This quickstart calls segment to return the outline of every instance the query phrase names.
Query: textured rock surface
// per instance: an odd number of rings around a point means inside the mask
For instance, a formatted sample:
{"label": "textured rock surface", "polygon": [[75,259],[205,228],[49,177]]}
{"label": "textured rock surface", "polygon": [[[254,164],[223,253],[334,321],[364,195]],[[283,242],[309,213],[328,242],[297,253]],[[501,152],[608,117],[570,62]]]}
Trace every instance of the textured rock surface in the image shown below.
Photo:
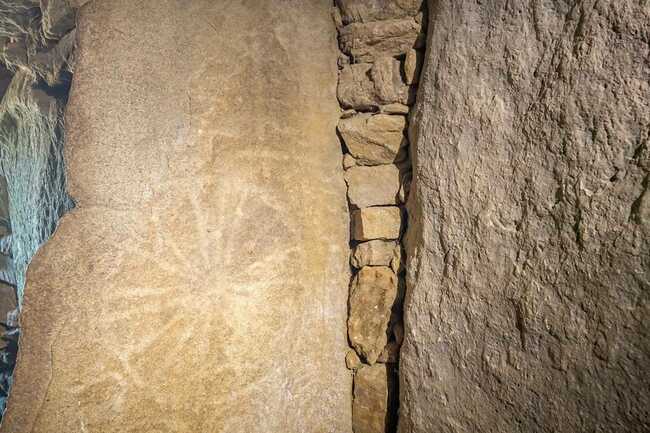
{"label": "textured rock surface", "polygon": [[362,241],[377,239],[393,240],[399,238],[402,224],[402,218],[400,208],[387,206],[385,207],[375,207],[356,210],[352,213],[352,218],[353,236],[355,240]]}
{"label": "textured rock surface", "polygon": [[388,326],[392,308],[397,296],[397,277],[389,267],[363,267],[354,279],[351,286],[349,319],[348,320],[348,335],[352,346],[363,359],[369,364],[374,364],[388,342]]}
{"label": "textured rock surface", "polygon": [[385,433],[389,420],[387,419],[389,402],[389,373],[387,365],[377,364],[372,366],[365,366],[357,371],[354,382],[353,423],[354,433]]}
{"label": "textured rock surface", "polygon": [[351,57],[355,63],[372,62],[381,57],[394,57],[406,54],[409,49],[422,46],[423,38],[420,33],[421,27],[413,18],[407,19],[388,20],[366,23],[352,23],[340,29],[339,36],[339,43],[342,51]]}
{"label": "textured rock surface", "polygon": [[412,101],[409,89],[402,80],[400,62],[392,57],[385,57],[376,60],[374,64],[362,63],[345,66],[339,76],[338,97],[341,104],[344,108],[351,108],[359,110],[370,110],[379,106],[396,103],[406,104]]}
{"label": "textured rock surface", "polygon": [[351,205],[358,208],[373,206],[393,205],[397,204],[397,198],[400,187],[400,178],[399,169],[393,164],[387,165],[367,167],[363,166],[349,168],[345,174],[345,179],[348,186],[348,198]]}
{"label": "textured rock surface", "polygon": [[650,230],[646,205],[649,196],[650,74],[648,63],[650,8],[648,2],[617,0],[566,2],[465,1],[432,3],[429,42],[413,130],[414,185],[409,204],[410,215],[407,245],[409,280],[405,310],[406,335],[400,362],[400,432],[405,433],[458,432],[649,432],[650,348],[649,328]]}
{"label": "textured rock surface", "polygon": [[79,55],[67,118],[67,151],[70,191],[79,206],[64,218],[52,240],[41,250],[30,267],[22,317],[23,335],[16,380],[2,432],[30,433],[133,432],[351,432],[351,379],[343,361],[347,348],[346,327],[348,220],[339,144],[335,132],[339,112],[335,95],[337,54],[328,1],[250,2],[115,0],[90,2],[79,15]]}
{"label": "textured rock surface", "polygon": [[381,114],[373,115],[367,113],[363,113],[340,121],[338,127],[339,132],[344,141],[347,148],[360,165],[372,165],[393,163],[397,159],[400,149],[408,143],[404,134],[406,126],[406,120],[405,116]]}
{"label": "textured rock surface", "polygon": [[356,245],[351,258],[351,264],[357,268],[361,268],[365,266],[387,266],[392,267],[394,271],[398,268],[401,256],[399,243],[393,241],[373,240]]}
{"label": "textured rock surface", "polygon": [[422,4],[422,0],[336,0],[336,4],[340,8],[342,17],[345,23],[358,22],[364,22],[391,19],[402,18],[417,15],[421,8]]}

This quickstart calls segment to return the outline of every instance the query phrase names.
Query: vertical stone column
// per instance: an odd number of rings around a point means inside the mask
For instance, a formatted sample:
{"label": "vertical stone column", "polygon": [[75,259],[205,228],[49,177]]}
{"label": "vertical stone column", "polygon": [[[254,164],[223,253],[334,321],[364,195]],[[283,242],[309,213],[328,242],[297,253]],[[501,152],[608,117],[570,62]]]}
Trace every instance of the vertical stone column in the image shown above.
{"label": "vertical stone column", "polygon": [[341,50],[338,96],[343,112],[338,127],[344,153],[343,162],[352,227],[351,264],[355,272],[350,285],[348,336],[351,349],[346,356],[346,362],[354,376],[353,409],[353,426],[355,433],[392,433],[397,429],[398,401],[397,372],[403,333],[402,307],[405,289],[402,247],[402,238],[407,221],[404,205],[408,197],[411,174],[407,131],[410,108],[414,104],[425,41],[426,13],[422,0],[337,0],[334,15],[339,33],[339,46]]}
{"label": "vertical stone column", "polygon": [[22,320],[23,335],[13,394],[1,432],[61,433],[86,432],[229,432],[351,432],[350,379],[344,364],[346,327],[348,219],[336,126],[338,119],[335,33],[327,1],[254,2],[146,0],[93,1],[82,8],[79,19],[79,55],[67,117],[67,157],[70,192],[78,207],[64,218],[52,240],[38,253],[29,271]]}

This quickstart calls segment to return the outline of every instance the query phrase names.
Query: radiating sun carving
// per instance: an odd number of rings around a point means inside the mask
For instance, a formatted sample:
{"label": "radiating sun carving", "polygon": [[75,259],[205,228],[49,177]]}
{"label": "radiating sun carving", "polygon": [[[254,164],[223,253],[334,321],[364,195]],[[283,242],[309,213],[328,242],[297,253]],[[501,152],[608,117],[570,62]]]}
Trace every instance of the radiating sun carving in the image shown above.
{"label": "radiating sun carving", "polygon": [[[160,411],[161,420],[174,419],[173,424],[160,431],[221,431],[231,399],[238,397],[225,390],[231,387],[240,395],[255,394],[254,384],[273,372],[262,368],[254,362],[244,365],[244,359],[255,355],[244,351],[252,345],[234,344],[241,340],[253,340],[261,353],[272,351],[274,337],[269,338],[268,328],[276,326],[272,316],[279,314],[271,300],[281,295],[285,284],[284,265],[298,250],[287,241],[291,236],[283,215],[281,199],[263,186],[234,177],[229,183],[202,182],[189,189],[190,194],[168,194],[183,200],[163,200],[149,211],[143,221],[121,228],[129,233],[125,241],[114,247],[109,278],[102,289],[99,324],[96,331],[101,341],[96,365],[85,368],[72,392],[85,406],[80,409],[101,424],[108,412],[122,417],[139,404],[146,404],[149,411]],[[211,408],[200,416],[188,416],[202,408]],[[179,402],[169,398],[170,393],[185,396]],[[170,417],[170,413],[185,413],[189,415]]]}

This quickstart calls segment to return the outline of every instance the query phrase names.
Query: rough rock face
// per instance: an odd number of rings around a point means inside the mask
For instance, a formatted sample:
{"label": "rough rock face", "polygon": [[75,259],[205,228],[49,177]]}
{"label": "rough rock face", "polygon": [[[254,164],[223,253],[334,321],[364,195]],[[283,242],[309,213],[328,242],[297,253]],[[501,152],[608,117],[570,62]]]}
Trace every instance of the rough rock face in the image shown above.
{"label": "rough rock face", "polygon": [[351,378],[345,367],[348,266],[348,216],[336,129],[339,113],[335,94],[337,53],[328,0],[235,2],[151,0],[90,1],[81,11],[78,22],[79,51],[71,97],[66,118],[68,181],[78,207],[64,218],[51,241],[39,253],[30,267],[21,320],[23,334],[14,388],[1,432],[31,433],[218,432],[351,432]]}
{"label": "rough rock face", "polygon": [[359,110],[370,110],[382,105],[397,103],[406,104],[411,100],[412,96],[409,92],[409,88],[403,83],[400,62],[392,57],[386,56],[376,60],[374,64],[361,63],[349,65],[343,68],[339,77],[338,96],[340,102],[343,107]]}
{"label": "rough rock face", "polygon": [[389,393],[390,378],[389,369],[385,364],[377,364],[370,366],[364,366],[357,371],[355,378],[355,382],[353,411],[354,415],[353,428],[355,433],[385,433],[392,420],[388,419]]}
{"label": "rough rock face", "polygon": [[364,241],[376,239],[391,240],[399,239],[402,226],[402,218],[400,209],[396,207],[372,207],[356,210],[352,214],[352,230],[354,239],[360,241]]}
{"label": "rough rock face", "polygon": [[506,432],[649,431],[650,385],[650,306],[650,191],[650,67],[648,63],[650,36],[650,3],[630,0],[527,2],[462,0],[453,2],[431,1],[428,48],[412,131],[414,182],[409,201],[410,214],[407,247],[409,277],[405,313],[406,334],[400,362],[400,432],[405,433],[456,432]]}
{"label": "rough rock face", "polygon": [[398,201],[398,195],[400,187],[400,178],[399,169],[394,165],[382,165],[380,166],[366,167],[364,166],[351,168],[345,172],[345,179],[348,186],[348,196],[350,204],[358,208],[363,208],[373,206],[396,205]]}
{"label": "rough rock face", "polygon": [[363,113],[349,118],[343,119],[339,122],[338,129],[345,144],[351,155],[356,159],[356,163],[360,165],[372,165],[389,164],[395,162],[401,150],[407,143],[404,133],[406,126],[405,116],[380,114],[374,115]]}
{"label": "rough rock face", "polygon": [[336,0],[336,4],[340,9],[343,22],[346,24],[353,22],[363,22],[376,21],[408,17],[417,15],[422,6],[422,0]]}
{"label": "rough rock face", "polygon": [[366,23],[354,23],[344,27],[340,30],[339,37],[340,46],[343,52],[350,56],[352,60],[358,63],[367,62],[372,62],[384,56],[396,57],[402,55],[414,47],[421,48],[423,41],[420,36],[421,24],[411,18],[407,19],[389,20]]}
{"label": "rough rock face", "polygon": [[391,309],[395,302],[397,295],[397,278],[391,268],[379,266],[377,267],[365,267],[361,269],[354,279],[351,286],[348,326],[348,332],[351,345],[364,359],[368,364],[374,364],[388,342],[387,330],[391,314]]}

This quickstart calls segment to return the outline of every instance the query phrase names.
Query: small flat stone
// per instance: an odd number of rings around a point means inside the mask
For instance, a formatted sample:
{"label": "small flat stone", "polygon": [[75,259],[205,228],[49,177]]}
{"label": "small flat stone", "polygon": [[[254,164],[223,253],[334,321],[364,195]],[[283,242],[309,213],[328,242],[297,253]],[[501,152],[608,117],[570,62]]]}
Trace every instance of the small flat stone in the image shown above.
{"label": "small flat stone", "polygon": [[397,160],[400,149],[408,144],[405,134],[406,124],[406,118],[401,115],[393,115],[381,114],[373,115],[366,113],[362,113],[355,116],[343,119],[339,122],[338,129],[348,149],[361,165],[371,165],[390,164]]}
{"label": "small flat stone", "polygon": [[410,110],[409,106],[402,104],[396,103],[384,105],[380,107],[380,112],[384,114],[399,114],[404,115],[408,114]]}
{"label": "small flat stone", "polygon": [[377,239],[394,240],[399,238],[401,230],[401,210],[395,206],[389,206],[387,207],[374,207],[355,210],[352,214],[353,236],[354,240],[363,241]]}
{"label": "small flat stone", "polygon": [[385,266],[390,267],[395,271],[399,270],[399,265],[401,258],[401,247],[396,241],[371,240],[357,245],[354,249],[351,259],[351,264],[355,267],[359,269],[365,266]]}
{"label": "small flat stone", "polygon": [[377,206],[393,205],[398,203],[398,195],[400,188],[400,179],[399,170],[396,166],[392,165],[370,166],[359,166],[348,169],[345,173],[345,180],[348,186],[348,198],[351,205],[358,208]]}
{"label": "small flat stone", "polygon": [[417,16],[420,12],[423,6],[423,0],[336,0],[336,4],[340,10],[341,19],[343,23],[347,24],[353,22],[366,22],[393,19]]}
{"label": "small flat stone", "polygon": [[371,63],[382,57],[395,57],[404,55],[409,50],[420,44],[421,25],[412,18],[405,18],[363,23],[353,23],[341,28],[339,35],[339,41],[341,49],[344,53],[350,55],[354,63]]}
{"label": "small flat stone", "polygon": [[344,65],[340,72],[337,90],[337,95],[340,103],[344,109],[354,109],[360,111],[377,111],[379,106],[397,103],[408,105],[414,102],[414,94],[402,80],[401,65],[399,61],[391,57],[383,57],[376,60],[374,64],[363,63]]}

